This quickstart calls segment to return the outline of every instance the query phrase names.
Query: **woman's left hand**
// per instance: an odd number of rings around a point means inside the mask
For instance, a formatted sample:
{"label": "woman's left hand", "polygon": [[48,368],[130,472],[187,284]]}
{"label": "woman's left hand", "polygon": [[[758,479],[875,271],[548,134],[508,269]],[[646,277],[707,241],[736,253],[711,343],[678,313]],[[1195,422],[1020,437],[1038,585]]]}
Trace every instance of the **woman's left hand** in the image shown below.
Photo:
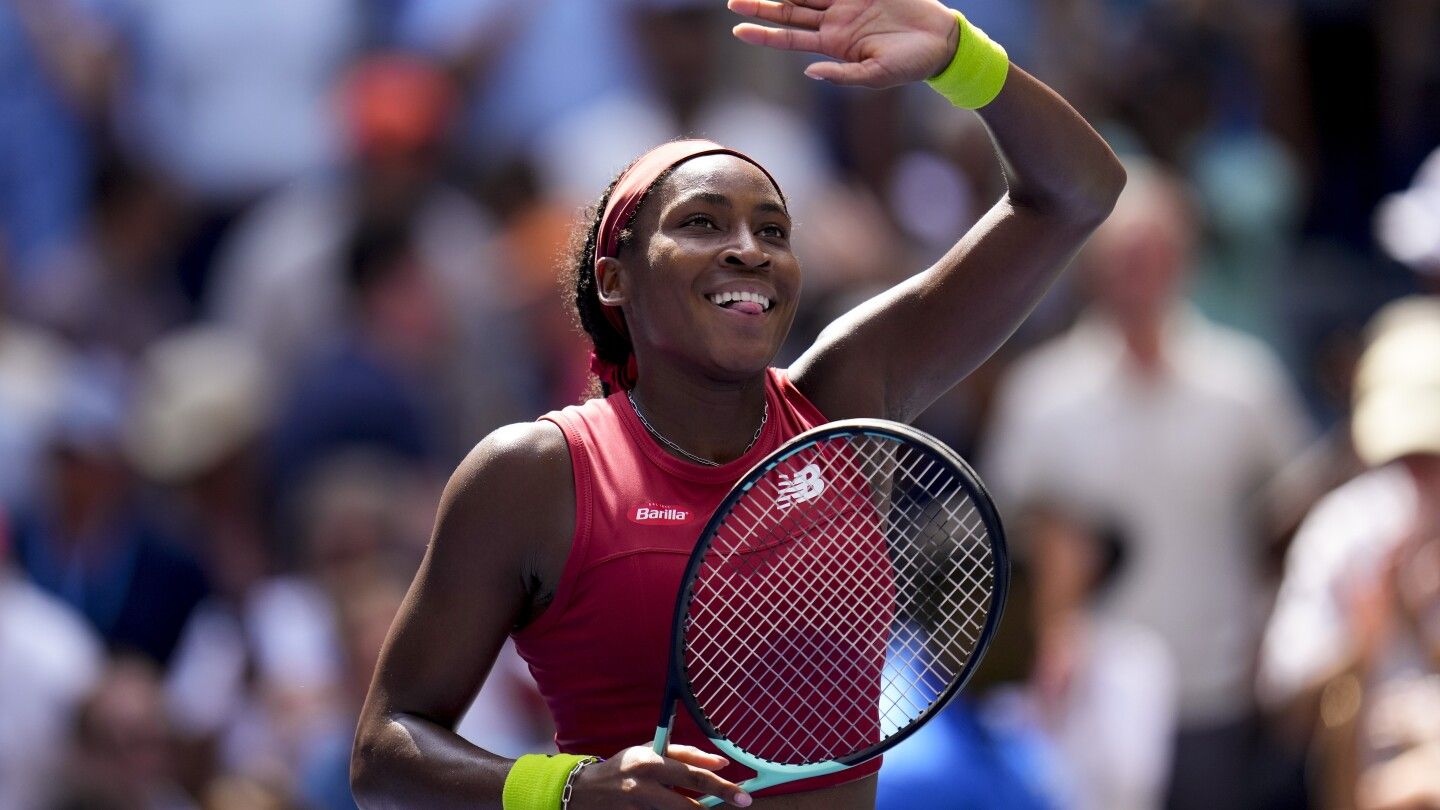
{"label": "woman's left hand", "polygon": [[805,75],[843,85],[884,88],[929,78],[944,70],[955,54],[959,33],[954,13],[937,0],[791,0],[782,3],[769,0],[728,0],[728,7],[736,13],[782,27],[742,23],[733,28],[736,37],[748,43],[786,50],[808,51],[841,61],[814,63],[806,68]]}

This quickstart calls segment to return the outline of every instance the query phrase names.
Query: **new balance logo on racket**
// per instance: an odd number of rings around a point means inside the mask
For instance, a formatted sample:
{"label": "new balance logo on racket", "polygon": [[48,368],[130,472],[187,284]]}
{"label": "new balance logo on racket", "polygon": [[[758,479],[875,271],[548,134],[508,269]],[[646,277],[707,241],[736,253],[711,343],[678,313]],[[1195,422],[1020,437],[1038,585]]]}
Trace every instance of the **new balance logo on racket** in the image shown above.
{"label": "new balance logo on racket", "polygon": [[817,464],[810,463],[791,476],[779,475],[780,482],[779,489],[780,493],[776,501],[777,505],[783,508],[788,508],[796,504],[813,500],[823,493],[826,487],[826,483]]}

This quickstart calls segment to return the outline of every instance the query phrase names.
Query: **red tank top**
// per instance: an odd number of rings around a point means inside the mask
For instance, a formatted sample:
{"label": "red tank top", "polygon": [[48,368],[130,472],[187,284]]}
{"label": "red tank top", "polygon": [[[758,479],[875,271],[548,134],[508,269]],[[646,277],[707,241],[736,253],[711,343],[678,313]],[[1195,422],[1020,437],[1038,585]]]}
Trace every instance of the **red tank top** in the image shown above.
{"label": "red tank top", "polygon": [[[705,467],[670,455],[647,432],[622,392],[544,415],[564,431],[572,462],[575,488],[575,530],[571,550],[551,604],[537,620],[514,634],[514,640],[554,718],[557,746],[562,752],[606,756],[653,739],[664,691],[672,615],[685,564],[705,523],[736,481],[758,461],[789,439],[828,420],[778,370],[768,369],[766,383],[769,418],[754,447],[741,457],[719,467]],[[762,796],[798,792],[851,781],[877,772],[880,758],[848,771],[767,789]],[[677,711],[671,742],[716,751],[681,706]],[[734,763],[720,773],[738,783],[754,773]]]}

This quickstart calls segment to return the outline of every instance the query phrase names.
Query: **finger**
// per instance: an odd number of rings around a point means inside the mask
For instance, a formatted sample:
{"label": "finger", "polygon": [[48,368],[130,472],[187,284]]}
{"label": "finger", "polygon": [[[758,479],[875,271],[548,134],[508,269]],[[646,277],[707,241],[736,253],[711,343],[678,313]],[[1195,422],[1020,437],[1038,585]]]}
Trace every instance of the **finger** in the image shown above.
{"label": "finger", "polygon": [[717,770],[728,765],[730,761],[722,756],[710,753],[694,747],[685,745],[669,745],[666,750],[667,757],[689,764],[713,770]]}
{"label": "finger", "polygon": [[873,59],[868,59],[858,62],[823,61],[814,63],[806,67],[804,72],[807,76],[841,85],[874,87],[883,84],[883,71],[879,63]]}
{"label": "finger", "polygon": [[675,760],[666,761],[665,774],[660,777],[661,781],[672,786],[686,788],[708,795],[715,795],[735,806],[745,807],[749,805],[751,800],[748,794],[741,790],[738,785],[726,780],[709,770],[684,764]]}
{"label": "finger", "polygon": [[820,11],[791,3],[774,2],[770,0],[729,0],[728,7],[733,12],[758,19],[783,25],[809,29],[818,29],[824,16]]}
{"label": "finger", "polygon": [[733,34],[739,39],[750,44],[764,46],[784,50],[794,50],[820,52],[820,38],[817,31],[798,29],[785,29],[761,26],[749,23],[742,23],[734,27]]}
{"label": "finger", "polygon": [[692,810],[703,807],[696,801],[686,797],[666,787],[654,784],[639,784],[627,796],[635,806],[645,808],[649,810]]}

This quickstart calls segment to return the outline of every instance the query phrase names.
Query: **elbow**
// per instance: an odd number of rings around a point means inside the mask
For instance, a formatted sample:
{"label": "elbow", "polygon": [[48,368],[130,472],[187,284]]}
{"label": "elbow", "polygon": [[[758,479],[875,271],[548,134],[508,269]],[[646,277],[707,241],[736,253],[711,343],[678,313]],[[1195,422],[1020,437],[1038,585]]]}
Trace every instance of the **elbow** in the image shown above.
{"label": "elbow", "polygon": [[1107,150],[1107,158],[1096,172],[1094,177],[1083,197],[1082,214],[1092,220],[1094,228],[1099,226],[1112,212],[1127,182],[1127,173],[1119,159]]}
{"label": "elbow", "polygon": [[362,808],[377,806],[374,775],[378,770],[376,766],[379,758],[379,746],[373,734],[368,733],[363,724],[358,731],[351,753],[349,775],[350,788],[357,805]]}
{"label": "elbow", "polygon": [[1128,179],[1122,162],[1106,147],[1103,152],[1087,170],[1061,186],[1029,193],[1012,188],[1010,196],[1013,204],[1026,208],[1067,227],[1088,232],[1098,228],[1112,212]]}

